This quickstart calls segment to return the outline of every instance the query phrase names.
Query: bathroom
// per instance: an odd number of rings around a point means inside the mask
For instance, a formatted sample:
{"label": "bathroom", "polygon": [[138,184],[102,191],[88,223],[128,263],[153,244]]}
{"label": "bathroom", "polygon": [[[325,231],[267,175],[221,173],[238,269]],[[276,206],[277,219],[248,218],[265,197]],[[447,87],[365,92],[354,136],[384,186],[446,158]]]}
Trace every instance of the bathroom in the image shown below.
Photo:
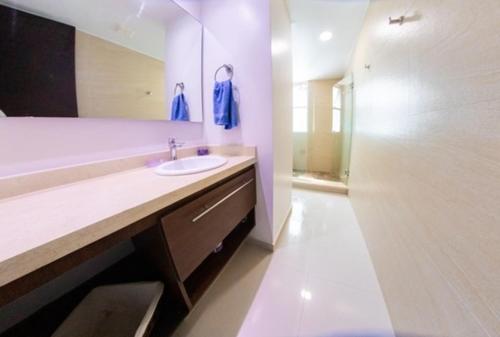
{"label": "bathroom", "polygon": [[[500,266],[500,5],[495,0],[69,0],[0,0],[0,336],[49,336],[304,337],[465,337],[500,336],[499,312]],[[336,147],[335,181],[318,184],[298,182],[294,174],[300,164],[317,165],[309,161],[314,151],[324,150],[331,166],[331,143]],[[313,109],[320,85],[328,117],[325,123],[306,113],[307,127],[323,127],[329,138],[307,139],[306,158],[297,156],[303,124],[293,110]],[[317,75],[313,69],[329,61],[339,67]],[[299,90],[308,90],[307,100],[293,102]],[[297,74],[297,62],[305,64],[306,75]],[[297,43],[297,31],[305,42]]]}

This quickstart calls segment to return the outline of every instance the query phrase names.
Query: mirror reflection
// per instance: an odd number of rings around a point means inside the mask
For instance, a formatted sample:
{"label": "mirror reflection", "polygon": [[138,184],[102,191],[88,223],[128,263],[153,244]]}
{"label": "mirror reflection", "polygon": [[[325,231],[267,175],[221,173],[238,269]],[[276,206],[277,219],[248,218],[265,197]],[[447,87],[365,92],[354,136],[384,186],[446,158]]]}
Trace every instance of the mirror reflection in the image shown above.
{"label": "mirror reflection", "polygon": [[0,0],[0,116],[13,117],[60,117],[125,118],[147,120],[176,120],[202,122],[202,25],[172,0],[22,0],[8,1]]}

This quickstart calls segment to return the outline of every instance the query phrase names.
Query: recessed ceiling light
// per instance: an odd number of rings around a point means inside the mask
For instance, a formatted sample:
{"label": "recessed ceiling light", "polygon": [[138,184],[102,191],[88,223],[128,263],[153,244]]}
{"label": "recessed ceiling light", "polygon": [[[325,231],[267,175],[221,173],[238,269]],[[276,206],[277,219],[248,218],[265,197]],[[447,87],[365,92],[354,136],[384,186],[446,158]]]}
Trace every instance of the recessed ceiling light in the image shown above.
{"label": "recessed ceiling light", "polygon": [[325,42],[331,40],[333,36],[332,32],[328,31],[323,31],[319,36],[319,38],[320,40]]}

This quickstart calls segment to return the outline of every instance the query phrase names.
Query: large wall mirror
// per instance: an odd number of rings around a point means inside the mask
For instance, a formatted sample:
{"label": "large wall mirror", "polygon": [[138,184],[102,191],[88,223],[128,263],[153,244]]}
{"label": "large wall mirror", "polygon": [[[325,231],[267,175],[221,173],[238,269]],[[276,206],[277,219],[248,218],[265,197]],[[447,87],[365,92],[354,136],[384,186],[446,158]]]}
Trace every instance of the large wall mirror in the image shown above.
{"label": "large wall mirror", "polygon": [[203,117],[202,106],[202,24],[174,2],[169,0],[0,0],[0,117],[77,117],[100,118],[127,118],[145,120],[172,120],[201,122]]}

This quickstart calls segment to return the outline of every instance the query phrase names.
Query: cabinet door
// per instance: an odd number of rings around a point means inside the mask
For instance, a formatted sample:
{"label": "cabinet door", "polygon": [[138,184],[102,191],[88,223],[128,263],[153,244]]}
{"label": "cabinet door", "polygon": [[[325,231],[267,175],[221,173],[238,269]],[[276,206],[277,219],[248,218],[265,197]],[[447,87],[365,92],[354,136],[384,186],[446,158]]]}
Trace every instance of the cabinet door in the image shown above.
{"label": "cabinet door", "polygon": [[196,200],[188,203],[162,218],[162,225],[170,252],[179,276],[183,282],[240,222],[254,207],[256,203],[256,196],[255,169],[252,168],[220,186],[208,191]]}

